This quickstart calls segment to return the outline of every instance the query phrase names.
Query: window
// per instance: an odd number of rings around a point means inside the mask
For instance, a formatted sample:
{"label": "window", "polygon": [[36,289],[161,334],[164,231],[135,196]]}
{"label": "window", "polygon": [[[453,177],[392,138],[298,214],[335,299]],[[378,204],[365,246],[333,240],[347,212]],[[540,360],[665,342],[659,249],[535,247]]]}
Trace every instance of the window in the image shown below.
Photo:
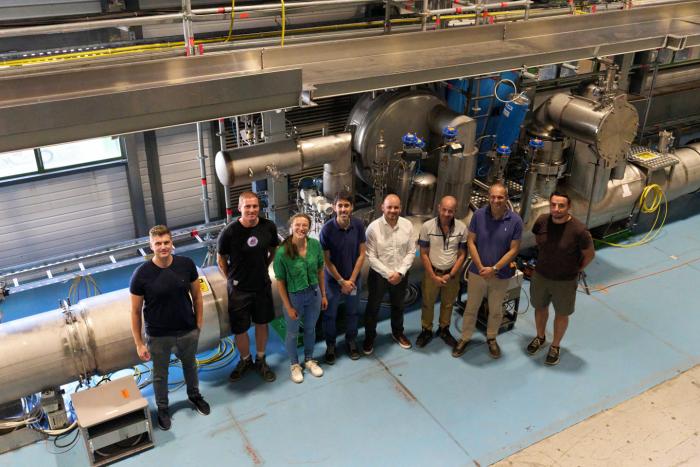
{"label": "window", "polygon": [[37,163],[34,151],[30,149],[31,150],[26,150],[4,153],[0,154],[0,178],[20,175],[35,172],[38,170]]}
{"label": "window", "polygon": [[93,163],[123,159],[119,137],[102,137],[92,139],[33,149],[4,153],[0,154],[0,180],[9,178],[20,179],[25,176],[47,173],[61,169],[65,169],[88,166]]}
{"label": "window", "polygon": [[76,142],[45,147],[40,149],[43,166],[46,170],[61,168],[93,162],[115,159],[122,157],[120,146],[118,138],[106,137],[108,138],[98,138]]}

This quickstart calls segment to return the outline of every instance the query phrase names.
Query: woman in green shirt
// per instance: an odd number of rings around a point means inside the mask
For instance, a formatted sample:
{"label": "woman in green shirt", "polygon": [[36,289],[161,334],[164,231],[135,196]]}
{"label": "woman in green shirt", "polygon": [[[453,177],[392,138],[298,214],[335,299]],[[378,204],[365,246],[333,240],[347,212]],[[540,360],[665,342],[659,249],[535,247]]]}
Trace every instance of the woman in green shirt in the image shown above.
{"label": "woman in green shirt", "polygon": [[285,345],[291,361],[291,379],[296,383],[303,382],[303,371],[298,359],[297,344],[300,320],[303,320],[304,336],[304,368],[317,377],[323,376],[323,371],[313,357],[316,323],[322,309],[326,309],[327,303],[323,273],[324,264],[322,248],[318,240],[308,237],[311,221],[309,215],[298,213],[290,219],[290,234],[279,247],[276,252],[273,264],[278,289],[285,308],[286,334]]}

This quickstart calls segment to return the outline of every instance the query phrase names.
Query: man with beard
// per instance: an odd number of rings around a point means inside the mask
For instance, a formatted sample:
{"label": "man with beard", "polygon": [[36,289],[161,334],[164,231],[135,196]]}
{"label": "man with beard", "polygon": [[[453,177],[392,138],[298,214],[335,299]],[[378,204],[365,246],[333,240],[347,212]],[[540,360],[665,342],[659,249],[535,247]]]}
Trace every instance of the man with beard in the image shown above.
{"label": "man with beard", "polygon": [[570,316],[574,311],[579,275],[594,258],[595,253],[591,236],[584,224],[570,214],[571,202],[567,194],[555,192],[550,195],[550,215],[541,215],[535,222],[532,229],[539,249],[536,267],[530,282],[530,292],[531,302],[535,310],[535,321],[537,334],[527,347],[527,352],[533,356],[545,343],[545,331],[549,315],[549,303],[553,305],[555,311],[553,339],[544,363],[550,365],[558,365],[560,358],[560,344],[568,325]]}
{"label": "man with beard", "polygon": [[333,206],[335,217],[324,224],[319,239],[324,252],[326,291],[328,298],[328,307],[322,315],[324,333],[326,344],[325,362],[332,365],[336,359],[336,327],[337,311],[341,298],[345,304],[345,340],[349,357],[353,360],[359,359],[360,353],[356,342],[358,322],[359,294],[361,285],[360,276],[366,253],[366,238],[363,222],[351,216],[353,209],[352,195],[347,192],[339,192],[335,198]]}

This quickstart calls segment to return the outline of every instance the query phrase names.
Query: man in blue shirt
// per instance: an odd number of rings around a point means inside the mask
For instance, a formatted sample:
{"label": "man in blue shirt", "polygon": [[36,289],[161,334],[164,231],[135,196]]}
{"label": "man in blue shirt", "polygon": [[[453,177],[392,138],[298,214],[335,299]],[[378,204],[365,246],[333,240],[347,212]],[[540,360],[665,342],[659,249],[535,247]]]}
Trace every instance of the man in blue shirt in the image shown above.
{"label": "man in blue shirt", "polygon": [[366,240],[364,226],[361,220],[352,217],[353,205],[352,195],[346,192],[341,192],[336,195],[333,206],[336,216],[324,224],[319,239],[324,252],[326,291],[328,300],[328,307],[323,314],[323,329],[327,347],[325,358],[325,363],[334,364],[336,357],[336,322],[338,305],[342,298],[345,302],[346,330],[346,342],[348,354],[353,361],[361,357],[356,343],[360,284],[360,273],[366,254],[365,244]]}
{"label": "man in blue shirt", "polygon": [[489,205],[479,209],[473,215],[468,230],[467,246],[472,259],[468,274],[468,296],[464,314],[461,338],[453,350],[452,355],[457,358],[464,354],[468,343],[473,333],[478,311],[485,295],[487,295],[489,312],[486,335],[489,353],[494,358],[500,358],[501,352],[496,339],[503,317],[503,304],[509,280],[515,274],[509,263],[518,255],[523,226],[521,216],[507,208],[507,189],[501,182],[497,182],[489,188]]}

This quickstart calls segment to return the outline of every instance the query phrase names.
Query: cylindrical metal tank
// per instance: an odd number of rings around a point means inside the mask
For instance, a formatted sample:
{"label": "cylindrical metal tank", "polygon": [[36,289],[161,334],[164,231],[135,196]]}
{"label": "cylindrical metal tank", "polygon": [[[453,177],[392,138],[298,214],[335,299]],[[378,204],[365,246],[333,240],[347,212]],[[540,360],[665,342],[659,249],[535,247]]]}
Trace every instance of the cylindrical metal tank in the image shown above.
{"label": "cylindrical metal tank", "polygon": [[[77,304],[0,325],[0,350],[3,355],[14,356],[0,361],[0,404],[40,391],[45,388],[59,386],[88,375],[108,373],[135,365],[140,362],[131,336],[131,319],[130,296],[128,288],[84,299]],[[226,309],[227,299],[225,281],[217,268],[208,268],[200,276],[203,282],[204,325],[200,337],[198,350],[203,351],[216,346],[220,338],[230,334]]]}
{"label": "cylindrical metal tank", "polygon": [[[382,131],[386,147],[386,153],[394,166],[397,160],[396,154],[402,150],[402,136],[408,132],[420,135],[428,140],[428,150],[437,146],[435,136],[440,142],[443,128],[449,125],[454,126],[458,132],[456,140],[472,150],[476,128],[474,120],[450,110],[440,98],[427,91],[401,91],[399,92],[386,92],[378,95],[366,94],[361,97],[351,111],[348,123],[355,127],[353,142],[353,148],[359,155],[355,167],[357,175],[368,184],[372,183],[371,170],[380,136]],[[436,164],[433,160],[428,160],[421,163],[431,171],[431,166]],[[389,188],[396,190],[395,179],[389,180]]]}
{"label": "cylindrical metal tank", "polygon": [[506,103],[499,118],[496,134],[496,147],[504,146],[509,147],[517,140],[520,134],[522,124],[529,109],[530,101],[525,95],[521,94]]}
{"label": "cylindrical metal tank", "polygon": [[433,211],[433,204],[435,193],[437,178],[432,174],[425,172],[413,176],[412,189],[408,206],[408,211],[411,215],[420,216],[431,215]]}
{"label": "cylindrical metal tank", "polygon": [[623,160],[636,134],[638,123],[638,115],[636,109],[628,103],[624,95],[599,101],[580,96],[557,93],[548,99],[535,110],[529,132],[544,139],[550,139],[557,130],[565,135],[590,145],[597,155],[607,167],[615,166]]}
{"label": "cylindrical metal tank", "polygon": [[468,213],[472,189],[472,183],[475,174],[476,168],[478,148],[473,148],[470,153],[442,151],[439,157],[437,184],[434,206],[436,211],[441,198],[447,195],[454,196],[457,201],[457,209],[455,215],[458,218],[464,217]]}

